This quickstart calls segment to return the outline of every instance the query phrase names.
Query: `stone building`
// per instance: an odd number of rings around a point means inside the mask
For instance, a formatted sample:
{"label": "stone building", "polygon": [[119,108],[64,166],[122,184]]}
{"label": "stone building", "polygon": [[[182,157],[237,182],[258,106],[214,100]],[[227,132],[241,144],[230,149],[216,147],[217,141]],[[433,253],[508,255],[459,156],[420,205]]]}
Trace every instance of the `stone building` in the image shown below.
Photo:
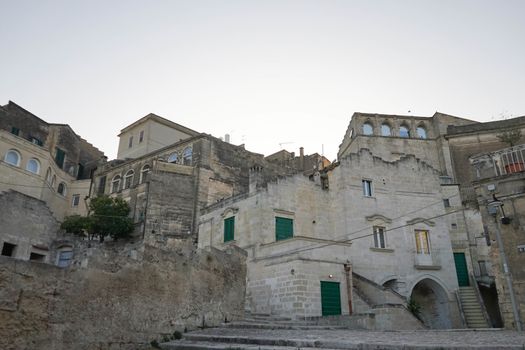
{"label": "stone building", "polygon": [[12,256],[20,259],[56,263],[51,248],[53,239],[57,237],[59,223],[66,215],[77,214],[86,214],[87,210],[85,200],[89,194],[92,173],[100,161],[104,159],[104,154],[79,136],[67,124],[56,124],[46,122],[11,101],[6,105],[0,107],[0,190],[1,214],[0,243],[2,247],[2,255]]}
{"label": "stone building", "polygon": [[[423,311],[421,316],[428,325],[439,328],[461,326],[459,285],[467,288],[472,282],[473,262],[486,253],[485,247],[470,246],[471,235],[468,227],[481,227],[480,215],[462,205],[459,186],[454,180],[454,170],[445,136],[448,124],[467,125],[475,122],[439,113],[430,118],[355,113],[339,150],[339,162],[308,178],[298,175],[269,184],[264,188],[258,183],[267,181],[258,174],[261,168],[253,168],[250,180],[253,191],[244,198],[232,198],[210,206],[204,210],[200,220],[199,247],[224,247],[234,244],[248,251],[247,308],[257,312],[293,315],[300,318],[326,314],[331,302],[339,305],[337,313],[351,312],[352,290],[344,286],[352,283],[345,269],[351,266],[357,275],[420,303]],[[330,301],[323,296],[323,290],[338,283],[339,293]],[[469,326],[486,326],[486,319],[466,319]]]}
{"label": "stone building", "polygon": [[[264,177],[269,180],[303,171],[314,163],[283,164],[267,159],[262,155],[245,150],[243,145],[237,146],[221,140],[210,135],[196,132],[153,114],[150,114],[123,129],[119,136],[119,159],[114,160],[100,166],[95,173],[91,195],[107,194],[121,197],[129,203],[136,226],[136,236],[144,238],[145,243],[160,246],[168,246],[180,239],[197,237],[199,209],[223,199],[247,194],[249,187],[249,168],[258,165],[264,167]],[[308,159],[314,159],[314,156],[303,156]]]}

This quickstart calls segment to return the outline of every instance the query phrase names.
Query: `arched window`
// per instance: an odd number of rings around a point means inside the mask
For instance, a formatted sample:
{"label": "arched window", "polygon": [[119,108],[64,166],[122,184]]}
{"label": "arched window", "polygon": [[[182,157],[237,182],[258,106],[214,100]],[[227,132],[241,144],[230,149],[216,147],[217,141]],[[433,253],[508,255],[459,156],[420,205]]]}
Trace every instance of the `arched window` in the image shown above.
{"label": "arched window", "polygon": [[128,170],[130,171],[126,172],[124,179],[124,189],[126,189],[130,188],[133,184],[134,175],[134,171],[132,170]]}
{"label": "arched window", "polygon": [[14,150],[9,150],[6,154],[5,158],[5,162],[7,162],[7,163],[15,166],[19,166],[20,164],[21,157],[18,151]]}
{"label": "arched window", "polygon": [[362,129],[364,135],[372,135],[373,133],[373,126],[369,123],[367,122],[363,124]]}
{"label": "arched window", "polygon": [[57,191],[60,195],[65,196],[66,194],[66,187],[65,183],[61,182],[58,186]]}
{"label": "arched window", "polygon": [[54,187],[56,183],[56,175],[53,175],[51,182],[51,186],[54,190]]}
{"label": "arched window", "polygon": [[46,172],[46,182],[50,184],[51,182],[51,168],[48,168]]}
{"label": "arched window", "polygon": [[170,163],[177,163],[178,159],[178,157],[177,153],[173,153],[169,156],[168,161]]}
{"label": "arched window", "polygon": [[25,169],[33,173],[38,174],[39,174],[40,170],[40,164],[38,160],[34,158],[33,158],[29,160]]}
{"label": "arched window", "polygon": [[183,164],[186,165],[191,165],[192,163],[192,148],[188,147],[183,152]]}
{"label": "arched window", "polygon": [[422,139],[426,139],[427,138],[427,134],[426,130],[423,126],[419,126],[418,128],[417,126],[417,134],[418,138]]}
{"label": "arched window", "polygon": [[384,136],[391,136],[391,128],[389,124],[385,123],[384,122],[381,126],[381,135]]}
{"label": "arched window", "polygon": [[408,138],[410,137],[410,133],[408,127],[404,125],[401,125],[399,131],[399,136],[404,138]]}
{"label": "arched window", "polygon": [[150,165],[146,164],[142,167],[139,182],[141,184],[145,182],[147,180],[148,174],[150,171]]}
{"label": "arched window", "polygon": [[117,175],[113,177],[111,185],[111,193],[114,193],[119,191],[120,187],[121,176],[119,175]]}

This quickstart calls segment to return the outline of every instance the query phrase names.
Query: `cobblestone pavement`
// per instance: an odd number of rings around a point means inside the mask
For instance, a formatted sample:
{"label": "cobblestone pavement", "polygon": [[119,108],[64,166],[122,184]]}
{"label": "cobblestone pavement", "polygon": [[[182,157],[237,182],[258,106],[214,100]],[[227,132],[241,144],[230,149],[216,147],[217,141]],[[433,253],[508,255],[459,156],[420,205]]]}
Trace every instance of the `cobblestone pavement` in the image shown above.
{"label": "cobblestone pavement", "polygon": [[206,340],[221,341],[221,338],[230,343],[244,343],[268,345],[275,341],[275,345],[319,348],[354,349],[444,349],[450,348],[457,349],[525,349],[525,333],[505,330],[483,330],[401,331],[367,331],[345,330],[313,330],[247,329],[212,328],[186,334],[185,338],[189,340]]}

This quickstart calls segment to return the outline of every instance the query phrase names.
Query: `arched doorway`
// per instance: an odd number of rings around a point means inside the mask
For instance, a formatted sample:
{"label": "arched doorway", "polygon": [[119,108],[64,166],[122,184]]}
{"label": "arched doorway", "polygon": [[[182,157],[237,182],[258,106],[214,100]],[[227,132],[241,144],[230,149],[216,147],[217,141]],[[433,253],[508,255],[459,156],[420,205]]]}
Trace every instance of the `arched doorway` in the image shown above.
{"label": "arched doorway", "polygon": [[437,282],[429,278],[425,278],[418,282],[413,288],[410,298],[413,303],[419,307],[419,318],[423,321],[425,325],[433,329],[445,329],[452,328],[452,324],[450,315],[449,304],[446,290]]}

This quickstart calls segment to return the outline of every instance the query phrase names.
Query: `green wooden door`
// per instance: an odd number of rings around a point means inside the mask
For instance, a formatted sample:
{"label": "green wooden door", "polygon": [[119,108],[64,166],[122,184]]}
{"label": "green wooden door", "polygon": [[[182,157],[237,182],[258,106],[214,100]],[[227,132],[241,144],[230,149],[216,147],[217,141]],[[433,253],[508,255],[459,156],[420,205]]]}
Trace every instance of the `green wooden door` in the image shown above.
{"label": "green wooden door", "polygon": [[468,270],[466,262],[465,254],[463,253],[454,253],[454,258],[457,275],[459,286],[469,286],[469,277]]}
{"label": "green wooden door", "polygon": [[341,315],[341,305],[340,286],[340,282],[335,282],[321,281],[321,294],[322,314],[323,316],[336,315]]}

